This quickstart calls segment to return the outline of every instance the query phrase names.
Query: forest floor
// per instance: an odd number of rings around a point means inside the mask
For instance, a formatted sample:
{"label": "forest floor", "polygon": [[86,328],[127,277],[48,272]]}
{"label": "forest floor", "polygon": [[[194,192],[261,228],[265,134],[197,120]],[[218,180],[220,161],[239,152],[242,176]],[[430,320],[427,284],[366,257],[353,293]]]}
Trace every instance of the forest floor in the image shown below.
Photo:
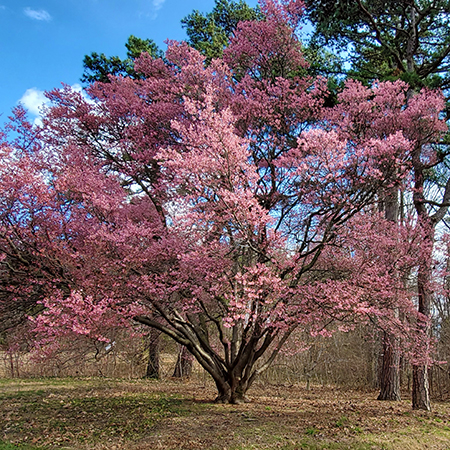
{"label": "forest floor", "polygon": [[113,450],[188,449],[194,450],[311,449],[450,449],[450,403],[434,403],[432,413],[411,410],[410,399],[399,402],[382,402],[376,400],[376,392],[350,391],[331,387],[313,386],[309,391],[302,385],[286,385],[256,386],[249,392],[251,403],[236,405],[212,404],[215,393],[209,382],[168,380],[164,381],[93,379],[52,379],[10,380],[0,379],[0,450],[70,449]]}

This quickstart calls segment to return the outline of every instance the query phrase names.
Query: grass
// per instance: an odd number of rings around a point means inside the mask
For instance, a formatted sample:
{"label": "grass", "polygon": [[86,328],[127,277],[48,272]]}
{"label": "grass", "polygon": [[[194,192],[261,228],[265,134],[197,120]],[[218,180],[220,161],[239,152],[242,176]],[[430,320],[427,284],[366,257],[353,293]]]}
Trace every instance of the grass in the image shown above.
{"label": "grass", "polygon": [[20,445],[13,444],[8,442],[0,441],[0,450],[44,450],[44,448],[42,447],[37,447],[25,444],[18,444]]}
{"label": "grass", "polygon": [[7,434],[15,440],[31,439],[35,441],[67,443],[72,441],[96,443],[106,439],[125,438],[129,440],[138,439],[146,434],[148,430],[162,419],[169,416],[174,417],[183,413],[182,402],[178,397],[156,394],[119,392],[107,385],[94,387],[90,384],[85,388],[77,388],[69,392],[53,388],[48,390],[41,389],[6,393],[0,396],[0,403],[10,406],[10,415],[6,428]]}
{"label": "grass", "polygon": [[210,402],[214,395],[214,389],[208,384],[191,382],[95,379],[62,379],[0,380],[0,450],[105,449],[144,450],[156,448],[173,449],[243,450],[278,449],[290,450],[311,449],[349,450],[450,449],[450,404],[435,404],[433,413],[412,411],[408,402],[380,402],[375,400],[376,393],[348,392],[326,387],[315,387],[307,392],[300,386],[260,386],[251,391],[252,403],[241,405],[217,405]]}

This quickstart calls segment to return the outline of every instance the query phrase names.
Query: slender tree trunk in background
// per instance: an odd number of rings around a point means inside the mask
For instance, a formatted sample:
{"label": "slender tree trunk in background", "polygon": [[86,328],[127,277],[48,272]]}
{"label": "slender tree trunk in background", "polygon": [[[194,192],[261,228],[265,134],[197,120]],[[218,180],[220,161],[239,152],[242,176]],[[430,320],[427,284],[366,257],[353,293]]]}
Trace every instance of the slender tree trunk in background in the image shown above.
{"label": "slender tree trunk in background", "polygon": [[[420,157],[420,146],[413,152],[414,182],[415,192],[413,196],[414,205],[418,215],[418,226],[422,226],[423,240],[423,252],[418,270],[417,279],[418,313],[423,316],[418,318],[417,327],[424,333],[429,335],[430,331],[429,320],[431,316],[431,306],[433,293],[431,289],[433,252],[435,227],[438,222],[442,220],[448,209],[445,205],[448,201],[450,193],[450,178],[447,182],[442,206],[431,217],[426,207],[426,202],[423,193],[424,182],[425,178],[423,166]],[[427,347],[424,352],[424,363],[412,366],[412,408],[431,411],[428,376],[428,366],[426,362],[429,350]]]}
{"label": "slender tree trunk in background", "polygon": [[431,407],[429,391],[428,373],[428,369],[427,365],[422,365],[418,366],[413,366],[412,389],[412,403],[413,409],[417,409],[430,411]]}
{"label": "slender tree trunk in background", "polygon": [[178,378],[187,378],[191,376],[192,370],[193,361],[192,357],[185,346],[180,346],[176,363],[173,375],[173,377]]}
{"label": "slender tree trunk in background", "polygon": [[[432,267],[431,265],[434,235],[434,227],[430,227],[425,238],[428,242],[429,246],[429,254],[423,260],[423,262],[419,268],[417,280],[418,298],[418,312],[423,315],[425,320],[421,322],[419,318],[418,326],[425,333],[429,336],[430,329],[428,320],[431,314],[431,306],[432,294],[430,286],[432,274]],[[413,409],[418,409],[430,411],[431,407],[429,390],[428,371],[428,366],[426,362],[422,364],[413,365],[412,388],[412,403]],[[426,350],[425,354],[429,353]]]}
{"label": "slender tree trunk in background", "polygon": [[[401,401],[400,390],[400,367],[399,344],[399,339],[387,332],[384,332],[383,339],[383,348],[382,363],[379,380],[380,390],[378,400]],[[398,188],[391,188],[385,193],[384,200],[385,219],[397,224],[399,212]],[[394,313],[398,314],[398,310]]]}
{"label": "slender tree trunk in background", "polygon": [[160,336],[161,332],[155,329],[151,328],[148,336],[149,340],[148,345],[148,358],[147,367],[146,371],[145,378],[159,379],[159,375],[160,363],[159,359],[160,353]]}
{"label": "slender tree trunk in background", "polygon": [[11,378],[15,378],[15,370],[13,355],[11,351],[10,353],[9,351],[8,356],[10,367],[10,374]]}

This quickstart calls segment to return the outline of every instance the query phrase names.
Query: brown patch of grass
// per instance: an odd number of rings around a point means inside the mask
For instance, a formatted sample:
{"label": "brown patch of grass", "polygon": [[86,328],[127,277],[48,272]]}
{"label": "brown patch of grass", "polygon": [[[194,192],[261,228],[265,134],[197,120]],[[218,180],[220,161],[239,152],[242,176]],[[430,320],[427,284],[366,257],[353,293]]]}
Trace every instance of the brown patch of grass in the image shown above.
{"label": "brown patch of grass", "polygon": [[212,384],[195,381],[131,381],[100,379],[51,379],[45,380],[0,381],[0,439],[16,443],[30,443],[38,448],[147,450],[152,449],[198,449],[225,450],[276,449],[292,450],[299,449],[450,449],[450,403],[436,403],[432,413],[412,411],[408,400],[400,402],[382,402],[375,400],[377,393],[342,390],[330,387],[314,387],[308,392],[300,385],[279,386],[257,385],[250,393],[252,403],[237,405],[217,405],[210,402],[215,394]]}

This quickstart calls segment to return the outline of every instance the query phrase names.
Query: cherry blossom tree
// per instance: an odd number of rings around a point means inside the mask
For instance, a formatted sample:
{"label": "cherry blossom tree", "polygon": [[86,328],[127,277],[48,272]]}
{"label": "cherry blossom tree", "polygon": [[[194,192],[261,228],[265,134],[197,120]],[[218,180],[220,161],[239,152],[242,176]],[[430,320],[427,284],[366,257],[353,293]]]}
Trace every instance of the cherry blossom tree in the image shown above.
{"label": "cherry blossom tree", "polygon": [[[408,182],[412,152],[419,139],[431,138],[443,129],[438,115],[440,103],[423,100],[429,93],[420,94],[417,101],[399,106],[402,91],[397,84],[382,83],[369,90],[349,82],[336,109],[324,110],[326,80],[299,77],[305,64],[296,32],[302,10],[302,2],[265,0],[260,3],[266,21],[240,23],[221,60],[212,60],[207,66],[202,55],[184,43],[170,42],[165,61],[143,54],[136,62],[141,79],[114,77],[107,84],[96,83],[87,90],[90,100],[66,87],[47,94],[52,104],[44,115],[42,127],[36,131],[24,123],[27,134],[22,143],[3,142],[1,174],[2,209],[1,238],[2,265],[14,252],[7,245],[22,245],[38,261],[42,256],[60,269],[42,283],[47,289],[40,302],[44,310],[34,321],[36,331],[44,334],[43,348],[56,345],[60,336],[73,332],[108,342],[108,329],[131,329],[135,321],[166,334],[185,347],[214,380],[218,390],[217,402],[241,402],[259,373],[267,369],[294,330],[306,325],[316,333],[331,333],[330,323],[340,321],[350,326],[356,320],[373,320],[406,337],[410,330],[391,313],[394,307],[410,312],[411,294],[398,283],[398,277],[384,273],[394,264],[402,271],[416,263],[420,251],[388,236],[392,226],[368,214],[380,190]],[[395,235],[414,241],[405,230],[398,230]],[[383,245],[374,245],[373,233],[383,237]],[[423,124],[418,135],[416,122]]]}
{"label": "cherry blossom tree", "polygon": [[[35,252],[39,232],[48,215],[58,214],[49,210],[51,206],[46,199],[47,187],[42,181],[41,165],[31,156],[39,149],[38,138],[39,132],[26,121],[26,112],[18,106],[4,131],[0,135],[0,168],[2,193],[0,203],[0,296],[1,320],[0,329],[2,333],[21,325],[27,320],[27,316],[43,309],[37,302],[51,292],[50,284],[57,274],[61,274],[60,287],[70,290],[58,261],[46,256],[45,253],[39,254]],[[13,139],[8,136],[15,135]]]}

